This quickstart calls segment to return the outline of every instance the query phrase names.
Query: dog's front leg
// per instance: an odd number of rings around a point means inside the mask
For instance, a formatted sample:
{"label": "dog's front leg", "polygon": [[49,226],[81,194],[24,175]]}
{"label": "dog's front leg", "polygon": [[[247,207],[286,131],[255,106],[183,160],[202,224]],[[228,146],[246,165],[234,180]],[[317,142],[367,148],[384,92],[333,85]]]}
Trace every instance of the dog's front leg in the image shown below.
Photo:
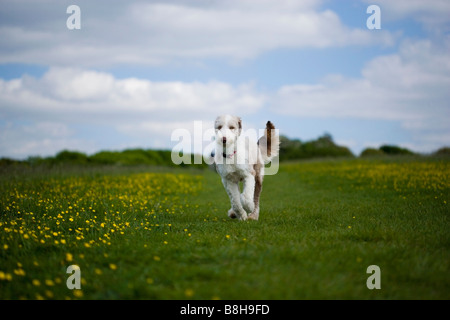
{"label": "dog's front leg", "polygon": [[241,202],[243,207],[248,213],[252,213],[254,210],[254,198],[255,182],[255,178],[253,175],[249,175],[244,179],[243,184],[243,191],[240,197],[241,197]]}
{"label": "dog's front leg", "polygon": [[242,205],[241,202],[239,190],[239,184],[235,182],[227,180],[228,179],[222,179],[222,182],[226,190],[231,202],[232,210],[229,211],[229,215],[232,219],[233,217],[233,210],[239,219],[240,220],[247,220],[247,214]]}

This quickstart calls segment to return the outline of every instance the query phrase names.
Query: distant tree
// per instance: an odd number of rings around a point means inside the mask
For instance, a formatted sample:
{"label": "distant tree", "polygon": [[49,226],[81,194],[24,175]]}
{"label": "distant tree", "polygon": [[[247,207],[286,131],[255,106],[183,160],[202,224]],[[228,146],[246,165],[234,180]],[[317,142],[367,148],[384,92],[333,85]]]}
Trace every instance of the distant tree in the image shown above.
{"label": "distant tree", "polygon": [[83,153],[75,151],[64,150],[60,152],[55,156],[54,161],[57,163],[63,163],[82,164],[86,164],[88,161],[88,156]]}
{"label": "distant tree", "polygon": [[7,166],[15,165],[20,164],[23,162],[21,161],[8,158],[0,158],[0,167]]}
{"label": "distant tree", "polygon": [[379,149],[385,153],[389,155],[412,155],[415,154],[411,151],[407,149],[392,145],[384,145],[379,148]]}
{"label": "distant tree", "polygon": [[434,151],[434,155],[439,156],[450,156],[450,147],[443,147],[439,149],[435,152]]}
{"label": "distant tree", "polygon": [[371,148],[366,148],[361,152],[360,157],[366,157],[377,156],[381,156],[386,155],[385,152],[379,149]]}
{"label": "distant tree", "polygon": [[92,163],[97,164],[101,164],[105,165],[110,164],[117,164],[119,161],[119,152],[109,151],[101,151],[89,157],[89,158]]}
{"label": "distant tree", "polygon": [[302,142],[298,139],[291,140],[287,137],[282,135],[280,137],[280,159],[287,160],[304,158],[303,152],[302,149]]}
{"label": "distant tree", "polygon": [[303,159],[323,157],[352,157],[354,156],[350,150],[346,147],[336,145],[331,135],[326,132],[324,135],[315,140],[304,142],[297,139],[291,140],[285,136],[280,136],[281,145],[280,146],[280,160],[283,161],[288,160]]}

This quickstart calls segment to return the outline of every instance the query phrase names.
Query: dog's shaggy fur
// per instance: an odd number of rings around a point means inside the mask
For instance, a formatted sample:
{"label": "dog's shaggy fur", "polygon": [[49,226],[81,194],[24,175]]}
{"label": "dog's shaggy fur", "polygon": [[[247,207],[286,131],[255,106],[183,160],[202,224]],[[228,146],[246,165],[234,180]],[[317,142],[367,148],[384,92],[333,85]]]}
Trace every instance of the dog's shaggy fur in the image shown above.
{"label": "dog's shaggy fur", "polygon": [[[275,134],[274,125],[269,121],[267,122],[264,134],[258,141],[252,141],[247,137],[241,136],[242,128],[242,122],[239,117],[228,115],[218,116],[215,122],[216,141],[215,150],[213,154],[216,171],[220,174],[224,186],[230,199],[231,204],[231,208],[228,212],[229,218],[237,218],[241,220],[251,219],[258,220],[259,216],[259,201],[262,188],[264,173],[264,165],[270,162],[273,158],[277,156],[279,151],[279,137]],[[243,182],[243,189],[241,194],[239,187],[239,182]]]}

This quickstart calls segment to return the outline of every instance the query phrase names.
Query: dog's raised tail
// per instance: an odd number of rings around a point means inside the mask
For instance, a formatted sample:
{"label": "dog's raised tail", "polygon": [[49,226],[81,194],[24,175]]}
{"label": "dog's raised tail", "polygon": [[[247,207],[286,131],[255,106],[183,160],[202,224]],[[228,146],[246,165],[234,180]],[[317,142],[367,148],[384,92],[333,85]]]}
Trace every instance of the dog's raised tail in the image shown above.
{"label": "dog's raised tail", "polygon": [[264,163],[268,163],[279,154],[279,150],[280,140],[278,135],[276,132],[275,127],[271,121],[267,121],[266,127],[264,131],[264,135],[259,139],[258,143]]}

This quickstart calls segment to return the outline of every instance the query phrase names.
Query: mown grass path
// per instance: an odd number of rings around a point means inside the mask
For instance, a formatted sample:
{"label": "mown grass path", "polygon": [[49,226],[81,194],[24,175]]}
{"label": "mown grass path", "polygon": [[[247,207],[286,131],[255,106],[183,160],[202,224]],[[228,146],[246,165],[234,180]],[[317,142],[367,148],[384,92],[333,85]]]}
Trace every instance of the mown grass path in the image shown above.
{"label": "mown grass path", "polygon": [[[56,172],[49,171],[3,172],[0,184],[0,299],[434,299],[450,299],[450,220],[448,203],[450,199],[450,161],[415,158],[401,158],[392,160],[363,160],[317,161],[283,164],[278,175],[266,177],[263,188],[260,221],[237,221],[228,219],[229,201],[218,176],[211,171],[179,170],[151,172],[146,169],[73,169]],[[81,290],[68,290],[66,282],[70,275],[66,272],[68,265],[78,265],[81,272]],[[381,289],[368,290],[366,268],[375,264],[381,269]]]}

